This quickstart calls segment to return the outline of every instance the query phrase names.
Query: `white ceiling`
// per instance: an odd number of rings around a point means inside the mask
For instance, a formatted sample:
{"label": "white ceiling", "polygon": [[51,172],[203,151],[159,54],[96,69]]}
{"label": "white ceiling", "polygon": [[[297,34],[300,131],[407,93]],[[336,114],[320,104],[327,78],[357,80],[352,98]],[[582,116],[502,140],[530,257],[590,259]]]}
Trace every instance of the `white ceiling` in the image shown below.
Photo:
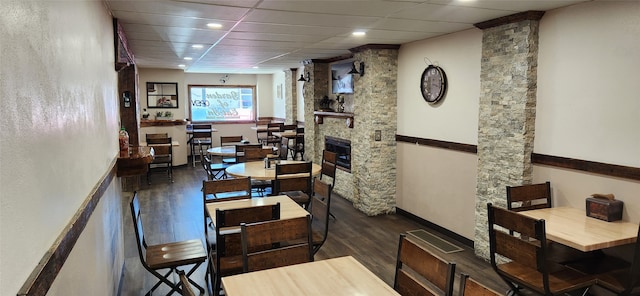
{"label": "white ceiling", "polygon": [[[591,0],[378,0],[158,0],[105,0],[113,15],[121,23],[138,67],[180,69],[179,65],[184,63],[186,72],[201,73],[274,73],[299,66],[304,59],[326,59],[350,54],[349,49],[367,44],[402,44],[472,28],[472,24],[528,10],[548,10]],[[209,29],[207,23],[222,23],[222,29]],[[351,36],[354,30],[366,31],[366,37]],[[202,49],[191,48],[195,44],[204,45]],[[191,57],[190,62],[184,57]]]}

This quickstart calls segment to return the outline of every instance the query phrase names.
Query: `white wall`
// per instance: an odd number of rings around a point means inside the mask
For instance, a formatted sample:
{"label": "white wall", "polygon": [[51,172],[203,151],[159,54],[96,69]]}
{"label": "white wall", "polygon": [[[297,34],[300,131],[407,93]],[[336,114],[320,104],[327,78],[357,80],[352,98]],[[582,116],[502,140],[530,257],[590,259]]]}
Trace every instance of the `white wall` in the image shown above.
{"label": "white wall", "polygon": [[621,165],[640,167],[640,98],[638,90],[640,79],[640,2],[592,2],[546,13],[541,21],[538,78],[538,102],[536,124],[535,152],[540,153]]}
{"label": "white wall", "polygon": [[[540,46],[538,74],[538,99],[534,152],[542,154],[636,167],[640,167],[640,101],[636,91],[640,72],[640,61],[637,57],[640,50],[640,21],[640,2],[603,2],[586,3],[546,12],[540,23]],[[405,45],[400,48],[398,83],[398,134],[468,144],[477,144],[477,133],[480,61],[482,31],[474,29]],[[476,222],[473,212],[474,206],[477,159],[476,155],[403,143],[398,143],[398,207],[473,240],[473,229]],[[585,198],[594,193],[612,193],[625,202],[623,219],[635,222],[640,221],[640,202],[637,198],[640,182],[536,165],[534,169],[534,182],[552,181],[554,204],[583,208]],[[423,61],[425,57],[444,68],[449,80],[449,92],[440,106],[430,106],[424,102],[419,92],[419,78],[426,65]]]}
{"label": "white wall", "polygon": [[305,122],[304,106],[304,83],[306,82],[298,81],[300,74],[304,72],[304,66],[302,66],[297,69],[296,73],[299,74],[295,78],[296,83],[296,87],[297,97],[296,95],[297,103],[297,121],[304,122]]}
{"label": "white wall", "polygon": [[[118,152],[118,111],[117,76],[114,67],[112,20],[101,2],[86,1],[3,1],[0,10],[0,55],[2,63],[0,70],[0,94],[4,103],[0,111],[0,228],[0,295],[15,295],[39,261],[116,159]],[[84,295],[92,288],[98,289],[102,295],[114,295],[123,263],[122,234],[119,206],[121,196],[120,181],[116,178],[101,200],[54,285],[51,295]]]}
{"label": "white wall", "polygon": [[[470,144],[477,144],[477,133],[480,79],[480,69],[482,32],[478,29],[472,29],[461,32],[402,45],[399,52],[398,65],[398,134]],[[445,98],[438,105],[430,105],[423,98],[420,91],[420,79],[423,72],[431,62],[444,68],[448,81],[448,90]]]}
{"label": "white wall", "polygon": [[[398,127],[397,134],[401,135],[477,145],[478,108],[479,104],[481,45],[482,32],[478,29],[471,29],[458,33],[402,45],[399,52],[398,87]],[[474,154],[457,152],[405,143],[398,143],[397,180],[397,206],[402,209],[468,238],[473,239],[475,221],[474,213],[477,158]],[[430,105],[422,97],[419,86],[422,73],[429,63],[427,58],[444,69],[448,79],[449,87],[445,98],[438,105]]]}
{"label": "white wall", "polygon": [[[272,75],[273,83],[272,95],[271,96],[273,105],[272,110],[273,108],[273,117],[277,118],[286,119],[286,109],[285,102],[287,87],[285,87],[285,72],[279,72]],[[277,92],[280,88],[280,93]]]}

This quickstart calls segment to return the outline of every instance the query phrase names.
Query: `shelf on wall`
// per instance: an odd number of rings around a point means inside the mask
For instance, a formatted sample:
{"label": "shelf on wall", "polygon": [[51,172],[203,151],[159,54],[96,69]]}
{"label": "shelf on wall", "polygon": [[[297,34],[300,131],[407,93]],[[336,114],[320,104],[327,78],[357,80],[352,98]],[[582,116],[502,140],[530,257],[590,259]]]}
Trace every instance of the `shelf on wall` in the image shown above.
{"label": "shelf on wall", "polygon": [[144,119],[140,121],[140,125],[141,127],[162,126],[164,126],[186,125],[187,121],[183,119],[175,120],[146,120]]}
{"label": "shelf on wall", "polygon": [[354,120],[354,113],[342,112],[320,111],[314,111],[315,122],[318,124],[322,124],[325,117],[336,118],[342,118],[346,120],[346,126],[349,128],[353,128]]}

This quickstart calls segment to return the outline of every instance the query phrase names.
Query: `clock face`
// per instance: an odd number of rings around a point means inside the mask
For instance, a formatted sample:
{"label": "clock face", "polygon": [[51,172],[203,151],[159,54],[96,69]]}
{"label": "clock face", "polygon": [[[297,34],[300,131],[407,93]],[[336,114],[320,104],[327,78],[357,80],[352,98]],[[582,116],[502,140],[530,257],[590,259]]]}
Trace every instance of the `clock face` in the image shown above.
{"label": "clock face", "polygon": [[436,103],[443,98],[446,92],[447,86],[447,81],[446,76],[442,68],[433,65],[429,65],[422,74],[420,83],[421,91],[423,97],[427,102],[432,104]]}

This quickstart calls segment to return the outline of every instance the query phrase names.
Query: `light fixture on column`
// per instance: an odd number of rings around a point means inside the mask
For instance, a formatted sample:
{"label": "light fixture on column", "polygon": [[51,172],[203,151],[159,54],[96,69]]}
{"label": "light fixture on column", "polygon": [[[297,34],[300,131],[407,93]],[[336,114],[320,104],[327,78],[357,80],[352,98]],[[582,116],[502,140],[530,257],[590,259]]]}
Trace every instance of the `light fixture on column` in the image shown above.
{"label": "light fixture on column", "polygon": [[[364,76],[365,71],[365,67],[364,62],[360,62],[354,61],[352,64],[352,69],[347,73],[350,74],[359,74],[360,76]],[[359,63],[359,70],[357,69],[356,68],[356,63]]]}
{"label": "light fixture on column", "polygon": [[301,74],[299,79],[296,81],[309,82],[310,80],[310,72],[307,72],[306,77],[302,74]]}

